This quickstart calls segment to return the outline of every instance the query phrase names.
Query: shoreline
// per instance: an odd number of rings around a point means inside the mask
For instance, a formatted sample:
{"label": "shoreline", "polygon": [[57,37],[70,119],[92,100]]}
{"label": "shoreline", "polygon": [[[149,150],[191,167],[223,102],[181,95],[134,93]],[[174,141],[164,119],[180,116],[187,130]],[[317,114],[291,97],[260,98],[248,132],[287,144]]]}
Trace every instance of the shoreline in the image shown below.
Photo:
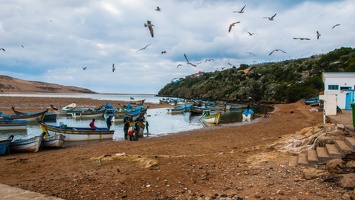
{"label": "shoreline", "polygon": [[[269,147],[282,138],[308,127],[322,124],[322,112],[311,113],[306,105],[298,102],[290,104],[276,104],[273,112],[269,112],[269,118],[260,118],[257,122],[235,126],[215,126],[189,131],[185,131],[157,137],[145,137],[137,141],[112,141],[81,145],[69,146],[58,149],[40,151],[36,153],[19,153],[0,157],[0,183],[65,199],[186,199],[190,198],[197,199],[202,196],[211,199],[214,195],[231,197],[271,199],[280,199],[292,196],[299,199],[305,198],[304,193],[308,194],[307,198],[314,199],[340,199],[344,191],[328,183],[318,181],[314,179],[310,180],[301,179],[303,167],[289,168],[280,168],[288,162],[289,156]],[[23,109],[32,107],[47,106],[49,99],[33,98],[14,99],[20,103]],[[82,104],[94,105],[107,101],[87,99],[83,99]],[[1,103],[0,108],[16,102],[7,102],[13,99],[0,97]],[[73,103],[71,99],[59,99],[57,104]],[[299,180],[294,188],[295,180]],[[282,191],[281,196],[276,191]]]}

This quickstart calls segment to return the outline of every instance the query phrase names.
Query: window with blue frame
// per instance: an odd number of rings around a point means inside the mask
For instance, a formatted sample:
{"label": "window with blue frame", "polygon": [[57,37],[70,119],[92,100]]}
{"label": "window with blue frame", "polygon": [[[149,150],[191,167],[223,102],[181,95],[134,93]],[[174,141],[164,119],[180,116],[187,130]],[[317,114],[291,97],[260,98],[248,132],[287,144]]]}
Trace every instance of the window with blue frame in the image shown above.
{"label": "window with blue frame", "polygon": [[338,90],[339,89],[339,85],[328,85],[328,90]]}

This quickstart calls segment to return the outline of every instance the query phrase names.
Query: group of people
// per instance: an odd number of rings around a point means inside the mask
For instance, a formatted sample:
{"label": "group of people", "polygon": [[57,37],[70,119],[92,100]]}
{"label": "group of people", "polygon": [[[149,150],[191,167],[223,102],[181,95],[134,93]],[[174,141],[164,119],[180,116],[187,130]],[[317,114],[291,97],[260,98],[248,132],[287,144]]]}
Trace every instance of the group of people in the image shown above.
{"label": "group of people", "polygon": [[[149,126],[147,121],[145,121],[145,117],[143,115],[142,117],[138,117],[135,122],[134,127],[133,129],[130,129],[130,123],[133,122],[133,118],[131,117],[125,117],[124,120],[124,128],[123,126],[124,134],[124,140],[137,141],[138,141],[140,130],[139,122],[146,122],[147,133],[148,135],[148,126]],[[112,116],[108,116],[106,119],[106,123],[109,131],[112,125]],[[92,120],[89,125],[91,130],[95,130],[97,128],[95,124],[95,119],[92,119]]]}

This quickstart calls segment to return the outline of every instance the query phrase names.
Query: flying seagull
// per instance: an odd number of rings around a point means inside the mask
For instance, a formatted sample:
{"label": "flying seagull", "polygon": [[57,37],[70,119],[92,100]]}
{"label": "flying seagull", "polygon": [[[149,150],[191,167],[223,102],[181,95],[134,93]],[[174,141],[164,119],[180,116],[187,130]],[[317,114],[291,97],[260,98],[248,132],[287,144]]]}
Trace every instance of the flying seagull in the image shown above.
{"label": "flying seagull", "polygon": [[297,40],[295,39],[304,40],[311,40],[308,38],[294,38],[296,37],[292,38],[294,39]]}
{"label": "flying seagull", "polygon": [[255,34],[257,33],[252,33],[248,31],[247,32],[249,35],[250,36],[254,35]]}
{"label": "flying seagull", "polygon": [[149,46],[151,45],[151,43],[142,48],[136,51],[138,52],[142,50],[144,50]]}
{"label": "flying seagull", "polygon": [[161,11],[161,9],[158,5],[157,8],[155,10],[159,12]]}
{"label": "flying seagull", "polygon": [[264,17],[262,18],[267,18],[271,21],[273,21],[275,16],[276,16],[276,12],[272,17]]}
{"label": "flying seagull", "polygon": [[4,48],[0,48],[0,50],[5,51],[5,49]]}
{"label": "flying seagull", "polygon": [[144,23],[144,25],[146,28],[147,26],[150,32],[151,36],[151,37],[155,37],[154,36],[153,28],[151,27],[155,26],[150,22],[152,21],[147,20],[147,23]]}
{"label": "flying seagull", "polygon": [[177,67],[178,68],[180,66],[184,66],[182,64],[178,64]]}
{"label": "flying seagull", "polygon": [[245,4],[240,11],[233,11],[233,13],[244,13],[244,9],[246,6]]}
{"label": "flying seagull", "polygon": [[86,70],[87,67],[82,67],[84,71],[85,70]]}
{"label": "flying seagull", "polygon": [[21,44],[22,48],[24,48],[23,44],[22,46]]}
{"label": "flying seagull", "polygon": [[248,52],[244,52],[249,54],[255,56],[256,56],[254,53]]}
{"label": "flying seagull", "polygon": [[214,61],[214,59],[206,59],[205,62],[210,61]]}
{"label": "flying seagull", "polygon": [[228,32],[230,32],[233,26],[236,26],[234,25],[240,23],[240,21],[236,22],[235,22],[229,25],[229,29]]}
{"label": "flying seagull", "polygon": [[184,55],[185,59],[187,62],[187,64],[189,64],[195,67],[197,67],[197,65],[190,62],[189,61],[185,53]]}
{"label": "flying seagull", "polygon": [[318,31],[317,31],[316,30],[317,38],[318,40],[321,35]]}
{"label": "flying seagull", "polygon": [[341,24],[336,24],[331,28],[333,29]]}
{"label": "flying seagull", "polygon": [[280,49],[277,49],[273,50],[273,51],[269,53],[269,56],[276,51],[280,51],[284,53],[286,53],[286,52]]}
{"label": "flying seagull", "polygon": [[112,72],[116,71],[115,70],[114,64],[113,62],[112,68]]}
{"label": "flying seagull", "polygon": [[167,52],[166,51],[162,51],[161,54],[166,54]]}

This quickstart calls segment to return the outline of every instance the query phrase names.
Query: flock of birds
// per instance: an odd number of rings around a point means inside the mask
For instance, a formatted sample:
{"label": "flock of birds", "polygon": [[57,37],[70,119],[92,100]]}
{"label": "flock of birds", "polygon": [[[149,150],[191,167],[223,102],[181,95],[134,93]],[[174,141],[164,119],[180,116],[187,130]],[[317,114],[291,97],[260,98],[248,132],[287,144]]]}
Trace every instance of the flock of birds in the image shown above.
{"label": "flock of birds", "polygon": [[[151,37],[154,38],[154,33],[153,26],[154,26],[150,20],[146,20],[148,22],[144,23],[144,27],[148,28]],[[184,54],[184,57],[186,61],[186,64],[190,65],[194,67],[198,67],[196,66],[202,62],[193,63],[189,61],[186,54]],[[242,22],[238,21],[232,23],[231,23],[228,28],[228,32],[231,32],[233,27]],[[271,56],[274,52],[280,52],[285,53],[287,52],[281,49],[274,49],[267,55]],[[233,11],[233,13],[240,13],[240,14],[244,13],[244,11],[246,7],[246,5],[244,5],[241,9],[237,11]],[[270,21],[274,21],[276,16],[277,16],[277,13],[269,17],[262,17],[267,19]],[[293,37],[294,40],[311,40],[310,38],[302,37]],[[316,40],[320,39],[321,34],[317,30],[316,33]],[[144,50],[149,46],[152,44],[149,44],[144,47],[136,51],[138,52]],[[250,37],[257,33],[247,31]],[[158,6],[159,7],[156,7],[155,11],[161,12],[162,9]],[[256,56],[254,53],[250,52],[244,52],[251,55]],[[341,24],[336,24],[331,28],[333,29]],[[210,61],[215,61],[212,59],[206,59],[205,62]],[[167,52],[162,50],[161,54],[166,54]],[[178,64],[177,68],[184,65],[182,64]],[[229,65],[233,65],[232,64],[228,62]]]}

